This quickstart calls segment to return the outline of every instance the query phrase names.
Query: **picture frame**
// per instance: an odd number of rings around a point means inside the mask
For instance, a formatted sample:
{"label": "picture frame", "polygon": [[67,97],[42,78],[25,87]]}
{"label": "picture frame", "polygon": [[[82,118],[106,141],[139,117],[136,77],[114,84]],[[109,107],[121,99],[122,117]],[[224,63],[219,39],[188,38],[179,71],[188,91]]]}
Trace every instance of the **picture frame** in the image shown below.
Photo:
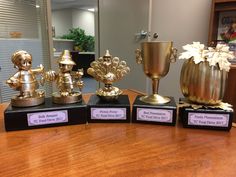
{"label": "picture frame", "polygon": [[220,43],[221,43],[225,44],[229,46],[229,50],[233,52],[235,57],[235,58],[230,60],[231,63],[236,63],[236,11],[224,11],[219,13],[219,18],[217,32],[217,44]]}

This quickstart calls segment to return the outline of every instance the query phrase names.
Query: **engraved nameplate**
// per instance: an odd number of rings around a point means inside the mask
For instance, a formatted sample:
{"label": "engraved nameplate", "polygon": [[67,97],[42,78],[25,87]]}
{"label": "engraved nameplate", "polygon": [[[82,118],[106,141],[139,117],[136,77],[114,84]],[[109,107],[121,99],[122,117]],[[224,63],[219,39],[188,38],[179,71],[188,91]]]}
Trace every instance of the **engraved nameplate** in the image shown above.
{"label": "engraved nameplate", "polygon": [[126,120],[126,108],[91,108],[91,119],[94,120]]}
{"label": "engraved nameplate", "polygon": [[163,109],[155,109],[141,108],[137,108],[137,120],[144,121],[160,122],[171,123],[172,123],[173,119],[173,110]]}
{"label": "engraved nameplate", "polygon": [[41,125],[52,124],[68,122],[68,114],[67,110],[62,110],[58,111],[42,112],[33,113],[29,113],[27,114],[28,126],[36,126]]}
{"label": "engraved nameplate", "polygon": [[188,125],[208,126],[221,127],[228,127],[229,121],[229,114],[221,114],[203,113],[188,113]]}

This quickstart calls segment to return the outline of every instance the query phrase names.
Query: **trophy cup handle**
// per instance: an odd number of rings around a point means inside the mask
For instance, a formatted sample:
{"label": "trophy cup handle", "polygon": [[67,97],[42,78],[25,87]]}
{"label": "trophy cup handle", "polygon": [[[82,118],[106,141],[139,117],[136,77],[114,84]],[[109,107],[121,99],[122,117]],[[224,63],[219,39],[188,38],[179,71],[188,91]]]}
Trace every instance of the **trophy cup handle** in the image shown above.
{"label": "trophy cup handle", "polygon": [[136,57],[136,63],[138,64],[142,64],[141,50],[140,49],[136,49],[135,51]]}
{"label": "trophy cup handle", "polygon": [[179,51],[175,48],[172,48],[172,51],[170,59],[171,63],[172,63],[176,62],[177,56],[177,51]]}

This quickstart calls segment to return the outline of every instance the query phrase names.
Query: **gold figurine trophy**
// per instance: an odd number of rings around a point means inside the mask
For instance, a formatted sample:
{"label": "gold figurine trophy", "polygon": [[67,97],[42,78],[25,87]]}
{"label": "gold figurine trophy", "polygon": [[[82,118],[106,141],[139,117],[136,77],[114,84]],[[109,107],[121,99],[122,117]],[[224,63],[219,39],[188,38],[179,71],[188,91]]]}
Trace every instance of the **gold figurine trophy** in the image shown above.
{"label": "gold figurine trophy", "polygon": [[88,103],[89,113],[88,122],[130,122],[129,114],[130,116],[130,105],[129,100],[127,95],[121,95],[122,91],[118,88],[113,86],[113,83],[118,81],[122,79],[130,70],[125,61],[120,60],[117,56],[113,58],[110,54],[107,49],[104,56],[97,59],[90,64],[91,66],[87,71],[90,75],[94,77],[98,81],[104,83],[105,86],[103,88],[99,88],[96,92],[96,95],[92,95]]}
{"label": "gold figurine trophy", "polygon": [[44,68],[41,64],[39,68],[33,69],[32,68],[32,56],[27,52],[23,50],[22,50],[15,52],[12,56],[11,60],[14,65],[14,67],[18,69],[18,71],[5,82],[12,88],[20,92],[19,95],[13,96],[11,100],[11,105],[15,107],[29,107],[39,105],[43,103],[44,103],[44,91],[42,90],[36,90],[39,88],[39,84],[36,78],[36,75],[41,74],[42,76],[44,72]]}
{"label": "gold figurine trophy", "polygon": [[[21,50],[14,53],[12,57],[12,62],[18,70],[16,74],[9,78],[6,82],[10,87],[20,92],[20,94],[11,98],[11,103],[4,112],[4,116],[5,128],[7,131],[39,128],[69,125],[86,123],[87,107],[82,99],[80,91],[76,92],[73,89],[75,85],[81,89],[83,85],[82,81],[80,79],[83,74],[82,70],[74,73],[71,71],[72,67],[75,63],[70,59],[69,52],[66,50],[59,61],[60,69],[59,75],[52,71],[45,72],[41,64],[39,68],[33,69],[31,68],[32,64],[32,56],[25,51]],[[59,103],[59,104],[81,102],[77,104],[63,105],[54,104],[51,98],[44,98],[44,90],[38,90],[39,84],[36,77],[39,73],[41,75],[40,82],[42,86],[45,81],[49,81],[56,80],[61,94],[53,94],[53,101]],[[74,81],[74,78],[78,78],[78,82]]]}
{"label": "gold figurine trophy", "polygon": [[152,42],[143,42],[141,45],[141,50],[139,49],[136,50],[136,62],[143,65],[143,70],[146,76],[152,80],[152,94],[145,96],[138,96],[135,101],[133,107],[133,116],[132,118],[134,122],[147,122],[161,124],[175,125],[176,119],[176,105],[175,101],[173,97],[168,97],[159,95],[158,92],[159,81],[162,77],[166,76],[169,71],[170,63],[176,61],[177,55],[177,49],[173,48],[173,41],[158,42],[160,41],[154,41]]}
{"label": "gold figurine trophy", "polygon": [[[72,60],[69,50],[64,50],[58,61],[59,67],[59,71],[58,73],[52,72],[52,77],[48,80],[56,81],[56,84],[59,90],[59,92],[57,92],[53,93],[52,98],[54,103],[59,104],[68,104],[80,102],[82,101],[82,96],[81,91],[84,85],[82,80],[81,79],[83,75],[83,69],[79,69],[78,71],[72,71],[73,66],[77,64]],[[75,88],[79,88],[79,91],[75,91]]]}

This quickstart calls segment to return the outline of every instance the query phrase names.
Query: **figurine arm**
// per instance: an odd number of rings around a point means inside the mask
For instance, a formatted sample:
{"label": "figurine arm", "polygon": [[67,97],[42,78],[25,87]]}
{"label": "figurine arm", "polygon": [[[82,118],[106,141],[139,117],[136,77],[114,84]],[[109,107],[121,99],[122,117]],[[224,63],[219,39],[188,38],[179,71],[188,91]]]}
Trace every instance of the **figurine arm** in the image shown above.
{"label": "figurine arm", "polygon": [[12,88],[16,89],[20,87],[20,72],[17,72],[16,74],[9,78],[6,82],[6,84],[7,84]]}
{"label": "figurine arm", "polygon": [[44,72],[44,67],[41,63],[38,68],[32,69],[30,70],[35,74],[43,74]]}
{"label": "figurine arm", "polygon": [[52,82],[56,80],[57,80],[58,76],[58,75],[55,71],[51,70],[48,71],[43,73],[43,75],[40,81],[41,85],[45,85],[43,84],[47,81],[48,82]]}

